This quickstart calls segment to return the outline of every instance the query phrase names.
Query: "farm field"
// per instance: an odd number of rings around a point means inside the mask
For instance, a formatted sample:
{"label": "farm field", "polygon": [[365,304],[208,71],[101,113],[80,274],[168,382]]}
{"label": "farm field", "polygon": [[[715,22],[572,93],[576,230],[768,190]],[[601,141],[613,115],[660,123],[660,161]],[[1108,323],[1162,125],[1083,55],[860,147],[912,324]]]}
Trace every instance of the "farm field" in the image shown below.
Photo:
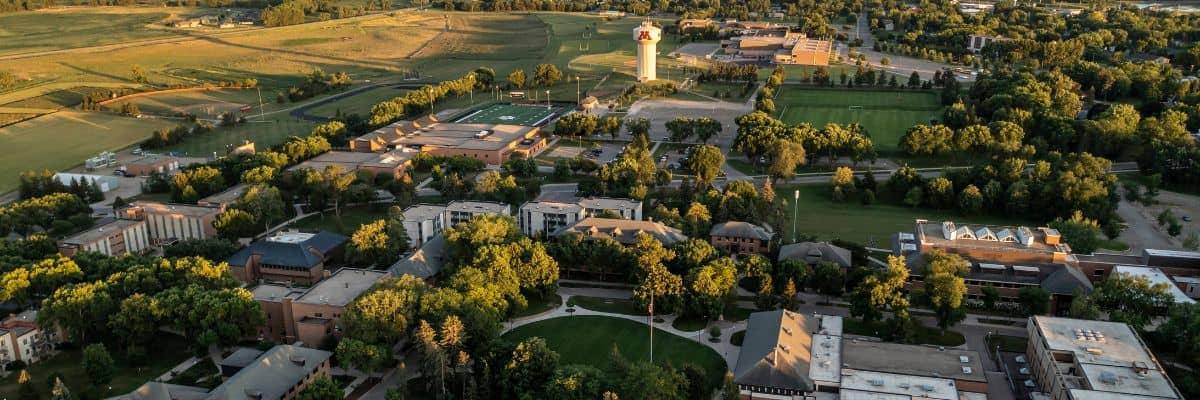
{"label": "farm field", "polygon": [[808,122],[818,129],[828,123],[860,123],[871,136],[877,149],[883,153],[895,151],[900,138],[909,127],[921,123],[927,123],[931,117],[940,119],[942,107],[934,93],[911,91],[886,91],[838,89],[812,89],[785,85],[776,96],[775,103],[778,118],[789,124]]}
{"label": "farm field", "polygon": [[81,163],[86,159],[102,151],[113,150],[133,145],[145,139],[153,130],[175,125],[170,121],[128,118],[107,113],[63,111],[31,120],[0,128],[0,149],[5,149],[6,153],[0,160],[0,194],[16,188],[18,174],[22,171],[48,169],[55,171],[62,170]]}
{"label": "farm field", "polygon": [[[199,91],[137,97],[107,104],[103,107],[109,111],[118,112],[124,103],[136,105],[143,114],[150,114],[166,116],[173,116],[184,113],[207,119],[216,119],[224,112],[237,111],[243,106],[248,105],[253,107],[251,114],[257,115],[259,111],[258,91],[251,89],[231,89],[225,90]],[[267,112],[287,106],[276,104],[273,93],[269,92],[264,95],[262,100],[264,107]]]}
{"label": "farm field", "polygon": [[[248,140],[256,143],[256,148],[262,150],[282,143],[290,136],[307,136],[317,124],[317,122],[297,120],[287,116],[277,115],[274,120],[269,114],[266,122],[257,122],[257,117],[252,117],[250,122],[227,128],[214,128],[212,132],[201,136],[193,136],[180,143],[155,150],[163,152],[178,152],[185,156],[198,157],[204,157],[211,156],[213,152],[224,155],[227,150],[226,145],[239,145]],[[140,138],[144,139],[152,134],[155,129],[142,129]]]}
{"label": "farm field", "polygon": [[800,191],[799,201],[790,201],[799,205],[799,209],[787,208],[784,212],[784,223],[779,231],[786,243],[791,240],[793,212],[797,216],[796,227],[798,234],[816,235],[819,240],[845,239],[877,247],[888,247],[892,236],[899,231],[911,231],[917,218],[934,221],[951,220],[962,223],[1006,225],[1021,224],[1037,226],[1048,221],[1030,221],[989,216],[965,216],[952,212],[904,206],[889,199],[887,193],[881,189],[876,202],[869,206],[863,206],[855,197],[842,202],[832,201],[830,186],[825,184],[811,185],[791,185],[779,184],[776,188],[776,193],[791,200],[794,189]]}
{"label": "farm field", "polygon": [[[518,327],[507,333],[502,337],[515,343],[530,337],[542,337],[549,347],[560,354],[560,364],[583,364],[606,369],[611,348],[617,347],[625,359],[631,362],[649,360],[649,334],[647,326],[637,322],[605,316],[571,316],[545,320]],[[699,343],[659,330],[654,337],[654,357],[656,361],[667,360],[677,369],[688,363],[695,364],[705,371],[711,387],[715,387],[722,378],[727,369],[726,363],[716,352]]]}
{"label": "farm field", "polygon": [[185,31],[169,29],[163,23],[172,19],[172,15],[189,14],[197,11],[193,8],[108,7],[65,10],[60,9],[13,13],[0,15],[0,54],[16,54],[118,43],[131,41],[184,35]]}

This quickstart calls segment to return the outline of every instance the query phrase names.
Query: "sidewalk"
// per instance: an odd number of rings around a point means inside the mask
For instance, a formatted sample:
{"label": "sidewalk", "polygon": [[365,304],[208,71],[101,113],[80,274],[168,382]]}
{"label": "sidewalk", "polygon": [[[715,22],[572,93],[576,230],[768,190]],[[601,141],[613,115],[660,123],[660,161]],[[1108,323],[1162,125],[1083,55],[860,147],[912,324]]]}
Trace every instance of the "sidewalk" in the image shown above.
{"label": "sidewalk", "polygon": [[159,376],[155,381],[166,382],[173,378],[177,375],[187,370],[198,363],[201,359],[193,356],[177,365],[167,372]]}

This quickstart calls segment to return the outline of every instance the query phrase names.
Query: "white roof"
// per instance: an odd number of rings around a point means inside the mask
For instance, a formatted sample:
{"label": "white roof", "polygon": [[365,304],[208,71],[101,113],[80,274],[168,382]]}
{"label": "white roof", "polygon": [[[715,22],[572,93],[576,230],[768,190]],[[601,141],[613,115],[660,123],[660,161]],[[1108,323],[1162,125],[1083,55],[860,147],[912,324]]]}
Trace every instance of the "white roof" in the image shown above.
{"label": "white roof", "polygon": [[[895,398],[902,399],[917,398],[947,400],[958,400],[958,391],[955,383],[952,379],[925,377],[849,369],[842,369],[841,391],[842,399],[874,399],[879,398],[888,399]],[[885,393],[889,396],[877,396]],[[904,397],[893,397],[898,394]]]}
{"label": "white roof", "polygon": [[997,270],[1002,271],[1006,270],[1006,266],[999,264],[980,263],[978,264],[981,269],[992,270]]}
{"label": "white roof", "polygon": [[1024,272],[1039,273],[1040,269],[1036,267],[1022,266],[1017,266],[1015,265],[1012,267],[1014,271]]}
{"label": "white roof", "polygon": [[1119,265],[1114,268],[1113,273],[1119,273],[1128,274],[1132,276],[1140,276],[1148,279],[1151,285],[1166,284],[1176,303],[1187,304],[1195,303],[1195,301],[1186,295],[1182,290],[1177,287],[1167,275],[1157,268],[1149,267],[1142,267],[1123,265]]}
{"label": "white roof", "polygon": [[[1145,395],[1171,399],[1180,398],[1166,376],[1158,369],[1158,365],[1150,351],[1131,328],[1124,323],[1041,316],[1033,316],[1030,321],[1043,338],[1042,343],[1048,350],[1072,353],[1080,369],[1080,376],[1089,382],[1092,389],[1076,399],[1125,399],[1135,395]],[[1138,377],[1134,365],[1146,367],[1146,375]]]}

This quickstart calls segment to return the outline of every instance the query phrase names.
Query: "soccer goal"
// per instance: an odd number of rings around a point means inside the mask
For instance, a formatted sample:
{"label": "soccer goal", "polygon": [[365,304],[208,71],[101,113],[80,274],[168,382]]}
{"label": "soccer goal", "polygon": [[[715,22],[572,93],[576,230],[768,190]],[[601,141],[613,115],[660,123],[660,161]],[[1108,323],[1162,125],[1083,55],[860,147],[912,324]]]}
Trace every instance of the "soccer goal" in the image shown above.
{"label": "soccer goal", "polygon": [[863,109],[863,106],[859,105],[852,105],[847,107],[849,107],[849,110],[854,110],[854,111]]}

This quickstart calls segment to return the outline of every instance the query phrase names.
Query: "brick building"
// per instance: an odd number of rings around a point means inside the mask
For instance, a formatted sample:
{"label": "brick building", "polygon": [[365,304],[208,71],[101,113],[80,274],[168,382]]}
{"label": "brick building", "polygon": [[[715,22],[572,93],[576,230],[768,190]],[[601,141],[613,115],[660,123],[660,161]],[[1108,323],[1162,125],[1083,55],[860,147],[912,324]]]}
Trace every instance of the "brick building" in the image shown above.
{"label": "brick building", "polygon": [[18,314],[12,314],[0,321],[0,367],[6,367],[10,362],[21,361],[28,365],[34,364],[50,354],[51,350],[61,341],[61,336],[56,329],[44,329],[38,324],[37,319],[38,312],[34,310],[28,310]]}
{"label": "brick building", "polygon": [[150,243],[146,222],[138,220],[117,219],[79,233],[59,241],[59,251],[65,256],[71,256],[82,251],[89,251],[96,252],[110,256],[118,256],[130,253],[139,253],[149,249]]}
{"label": "brick building", "polygon": [[642,201],[621,198],[593,197],[582,198],[572,195],[562,196],[550,193],[544,193],[535,200],[523,204],[518,212],[518,224],[525,235],[534,236],[541,234],[554,235],[560,230],[585,218],[599,216],[607,212],[611,212],[620,215],[622,219],[635,220],[642,220]]}
{"label": "brick building", "polygon": [[[237,399],[260,400],[293,400],[311,383],[318,378],[330,376],[332,352],[317,349],[286,345],[278,345],[255,356],[253,350],[239,351],[228,357],[229,363],[238,365],[237,372],[225,378],[221,384],[212,389],[153,381],[146,383],[130,393],[111,398],[117,400],[225,400]],[[222,366],[227,365],[223,359]]]}
{"label": "brick building", "polygon": [[1033,316],[1027,324],[1028,340],[1027,355],[1033,384],[1053,400],[1132,399],[1184,399],[1172,382],[1147,345],[1134,329],[1124,323],[1038,316]]}
{"label": "brick building", "polygon": [[156,245],[161,245],[183,240],[212,238],[218,235],[212,224],[221,210],[217,208],[182,204],[170,204],[142,201],[137,201],[130,207],[121,210],[119,216],[124,219],[145,221],[150,242]]}
{"label": "brick building", "polygon": [[311,233],[284,231],[254,242],[235,253],[227,259],[232,274],[243,282],[252,283],[259,280],[280,281],[309,285],[320,281],[325,275],[327,265],[332,261],[341,257],[348,237],[327,231]]}
{"label": "brick building", "polygon": [[710,229],[710,242],[714,248],[725,250],[733,254],[768,254],[771,249],[771,241],[773,234],[769,229],[751,223],[739,221],[728,221],[716,224]]}
{"label": "brick building", "polygon": [[362,171],[375,175],[383,174],[398,178],[403,176],[404,172],[411,164],[411,160],[417,153],[413,151],[407,151],[401,149],[378,153],[371,153],[340,151],[329,151],[293,166],[287,169],[288,174],[303,169],[309,169],[320,172],[329,166],[338,166],[342,168],[348,173],[354,173]]}
{"label": "brick building", "polygon": [[318,347],[327,336],[340,336],[337,324],[346,307],[378,282],[391,276],[385,271],[344,268],[309,288],[301,288],[275,284],[259,284],[251,290],[256,301],[261,305],[266,317],[264,324],[259,330],[260,337],[282,343],[300,343],[309,347]]}
{"label": "brick building", "polygon": [[124,171],[130,176],[144,176],[153,173],[168,173],[172,171],[178,170],[181,166],[178,160],[174,158],[160,155],[146,155],[124,163]]}
{"label": "brick building", "polygon": [[416,120],[397,122],[352,140],[349,147],[355,152],[379,152],[397,149],[428,153],[435,156],[459,156],[481,160],[490,165],[498,165],[516,155],[531,157],[541,151],[546,145],[545,139],[540,136],[538,127],[514,125],[443,123],[431,116],[427,116]]}

